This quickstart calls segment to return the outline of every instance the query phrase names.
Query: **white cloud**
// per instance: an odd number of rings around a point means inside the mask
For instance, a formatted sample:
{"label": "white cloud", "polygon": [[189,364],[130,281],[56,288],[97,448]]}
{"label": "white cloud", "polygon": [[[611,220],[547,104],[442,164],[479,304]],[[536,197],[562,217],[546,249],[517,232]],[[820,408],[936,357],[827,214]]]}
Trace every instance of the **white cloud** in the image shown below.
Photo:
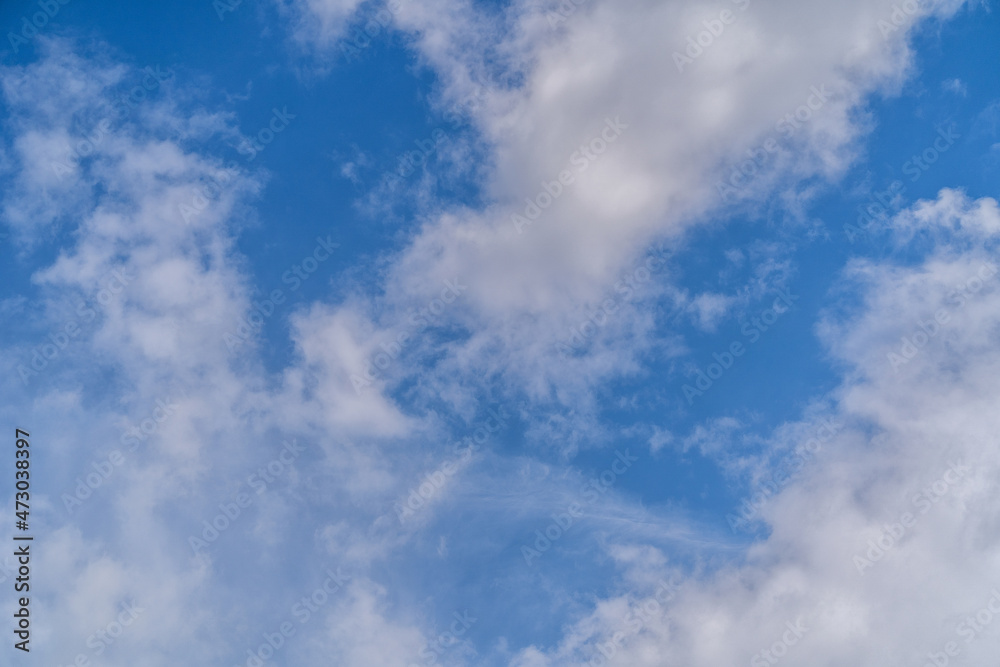
{"label": "white cloud", "polygon": [[[997,583],[994,570],[1000,554],[992,480],[1000,467],[994,404],[1000,325],[1000,286],[995,275],[978,283],[971,279],[997,248],[999,215],[991,198],[973,202],[952,191],[943,191],[937,200],[918,204],[897,216],[899,244],[907,244],[906,224],[917,218],[927,230],[946,230],[952,241],[930,250],[914,265],[880,265],[860,261],[845,271],[844,281],[861,290],[864,300],[854,313],[829,315],[820,328],[822,339],[845,369],[843,384],[832,393],[834,416],[849,426],[825,444],[816,459],[760,510],[771,534],[748,549],[746,564],[728,566],[688,579],[668,610],[614,648],[611,665],[693,664],[706,665],[746,663],[785,638],[796,641],[780,648],[782,665],[878,665],[890,660],[920,665],[953,640],[969,664],[981,663],[996,648],[990,631],[969,644],[958,623],[986,606]],[[625,596],[602,602],[592,615],[570,630],[556,651],[524,650],[520,665],[578,665],[597,654],[597,644],[605,646],[627,612]],[[943,308],[950,316],[896,372],[887,356]],[[784,634],[789,622],[806,628],[802,636]],[[665,564],[650,562],[645,571],[667,575]],[[652,585],[634,587],[631,600],[650,593]]]}
{"label": "white cloud", "polygon": [[[52,541],[39,567],[49,573],[33,598],[43,610],[36,623],[39,651],[47,660],[72,661],[79,653],[97,659],[87,637],[114,621],[118,605],[133,601],[145,611],[101,659],[103,664],[163,665],[204,661],[220,665],[233,658],[262,618],[258,601],[283,595],[284,582],[234,589],[218,577],[233,566],[235,551],[261,554],[264,568],[286,550],[291,505],[301,514],[302,488],[345,488],[357,498],[389,493],[396,474],[373,447],[357,448],[346,439],[349,433],[404,436],[413,426],[376,391],[356,395],[340,365],[371,346],[344,311],[309,321],[341,346],[317,345],[307,336],[301,348],[301,366],[289,368],[282,383],[268,389],[251,344],[242,357],[231,354],[223,338],[249,311],[252,290],[233,244],[248,202],[260,191],[260,180],[199,151],[206,132],[235,137],[229,116],[197,109],[193,95],[164,86],[120,123],[113,120],[72,172],[53,179],[51,164],[61,146],[82,135],[113,106],[118,84],[127,85],[143,74],[96,56],[81,56],[73,42],[40,39],[44,51],[36,64],[0,71],[12,140],[6,157],[15,185],[4,192],[4,214],[26,261],[33,261],[31,293],[19,301],[42,339],[74,323],[74,335],[45,366],[26,374],[28,393],[16,368],[31,369],[32,348],[12,345],[2,352],[11,371],[2,386],[6,416],[32,425],[32,436],[59,461],[46,482],[33,488]],[[307,451],[260,496],[248,487],[248,476],[277,456],[275,444],[288,435],[300,437]],[[205,528],[241,491],[250,494],[252,506],[230,520],[200,557],[189,547],[189,536],[203,536]],[[37,247],[58,243],[53,261],[38,263]],[[130,449],[127,430],[147,422],[141,439]],[[341,509],[352,530],[364,535],[364,521]],[[231,620],[238,616],[245,632],[234,637]],[[335,509],[342,498],[311,498]],[[115,450],[124,462],[107,463]],[[374,624],[379,617],[374,609],[365,616]],[[331,361],[338,374],[325,375]]]}
{"label": "white cloud", "polygon": [[311,47],[331,48],[343,38],[348,25],[360,6],[364,5],[364,0],[276,0],[279,7],[292,23],[293,37],[303,45]]}
{"label": "white cloud", "polygon": [[[864,3],[771,5],[754,2],[685,73],[677,72],[671,56],[715,14],[696,4],[589,2],[553,32],[542,4],[523,2],[490,14],[470,2],[403,3],[394,20],[442,82],[441,104],[466,108],[496,164],[484,185],[494,202],[484,210],[432,210],[408,247],[393,259],[379,311],[363,300],[311,307],[290,320],[297,359],[272,383],[249,354],[232,361],[222,336],[248,311],[251,289],[232,244],[245,206],[262,184],[189,146],[210,132],[235,136],[228,115],[201,113],[190,124],[176,111],[186,100],[169,92],[107,135],[72,175],[54,179],[49,170],[61,144],[101,119],[113,100],[109,90],[131,72],[99,58],[83,59],[64,42],[50,41],[39,65],[2,72],[15,140],[5,150],[5,166],[17,172],[3,211],[25,248],[72,230],[56,261],[33,275],[45,321],[62,322],[76,296],[89,294],[115,269],[134,275],[72,348],[38,380],[38,400],[24,399],[16,377],[3,386],[10,412],[39,422],[68,460],[58,478],[68,488],[105,443],[119,443],[121,422],[142,420],[168,385],[188,387],[175,416],[87,503],[104,514],[62,518],[55,490],[48,501],[58,545],[50,567],[63,590],[43,589],[42,604],[55,608],[68,595],[67,618],[100,581],[99,609],[110,612],[123,596],[135,596],[149,613],[113,657],[116,665],[229,660],[252,630],[232,639],[230,619],[254,622],[288,593],[284,583],[234,591],[218,563],[267,568],[290,555],[279,551],[292,504],[313,509],[319,543],[356,566],[397,549],[404,539],[381,527],[376,502],[396,499],[423,467],[407,446],[443,432],[437,415],[409,418],[386,392],[430,355],[426,338],[362,392],[350,380],[396,332],[411,308],[429,308],[448,280],[469,286],[442,317],[464,333],[419,381],[464,416],[476,408],[464,389],[500,375],[540,405],[576,406],[580,414],[546,414],[526,427],[538,440],[577,429],[602,437],[591,390],[608,378],[642,371],[636,356],[657,344],[673,355],[680,343],[651,341],[657,320],[642,304],[672,292],[660,282],[622,305],[580,356],[560,357],[552,352],[637,263],[643,247],[663,238],[677,244],[686,230],[724,212],[715,183],[777,131],[776,122],[812,99],[819,105],[747,189],[749,201],[810,176],[835,179],[857,153],[867,94],[899,85],[910,63],[903,30],[884,40],[876,24],[887,12]],[[848,370],[834,397],[839,417],[853,425],[824,448],[825,456],[761,510],[772,536],[749,549],[743,566],[712,567],[690,580],[662,618],[648,620],[611,659],[611,664],[717,664],[745,661],[802,617],[810,631],[789,653],[786,664],[883,664],[887,655],[917,660],[928,639],[950,635],[940,618],[978,608],[995,567],[995,503],[988,490],[997,468],[995,402],[997,293],[991,284],[971,293],[907,363],[894,367],[887,354],[938,308],[988,260],[997,229],[996,204],[947,191],[895,219],[901,235],[926,230],[950,243],[914,267],[852,262],[844,279],[862,287],[866,305],[846,318],[830,315],[819,330],[832,356]],[[390,601],[367,571],[309,632],[299,650],[313,662],[335,650],[342,665],[368,665],[410,659],[430,630]],[[654,541],[712,542],[686,524],[621,499],[598,516],[611,555],[641,596],[670,568]],[[271,485],[252,530],[229,528],[205,557],[193,557],[185,541],[243,485],[257,463],[269,461],[275,433],[294,433],[314,446],[293,486]],[[920,488],[944,475],[949,459],[961,459],[973,469],[863,578],[852,560],[884,522],[894,522]],[[570,630],[558,648],[520,650],[517,665],[576,664],[592,640],[606,641],[629,606],[612,597]],[[331,45],[359,3],[309,3],[297,36]],[[577,169],[575,181],[520,235],[510,221],[567,169]],[[581,172],[573,154],[620,119],[621,134]],[[75,615],[52,655],[72,655],[91,628],[91,616]],[[698,312],[709,329],[726,304],[702,294]],[[508,480],[526,478],[510,464],[483,496],[496,501]],[[729,424],[720,422],[718,432],[689,441],[713,453]],[[70,386],[99,386],[93,395],[51,388],[57,378]],[[485,92],[478,106],[463,103],[479,85]],[[569,494],[565,482],[551,492],[559,502]],[[872,447],[870,429],[887,436]],[[517,510],[520,499],[492,507]],[[986,653],[985,639],[968,650]],[[958,5],[934,5],[944,15]]]}
{"label": "white cloud", "polygon": [[[554,28],[548,19],[555,3],[515,2],[498,11],[458,0],[402,3],[394,15],[394,27],[408,35],[414,52],[440,79],[439,106],[466,114],[492,156],[493,167],[481,183],[493,203],[484,210],[427,208],[427,220],[391,265],[379,329],[431,298],[443,280],[459,280],[470,286],[460,305],[446,315],[468,334],[439,365],[439,379],[500,374],[536,400],[546,397],[558,405],[586,405],[589,388],[609,377],[637,372],[636,359],[654,346],[649,310],[626,308],[596,338],[591,352],[570,363],[552,353],[601,303],[647,247],[661,240],[680,245],[685,230],[731,210],[717,188],[753,154],[764,164],[752,178],[742,178],[741,200],[751,203],[787,187],[796,207],[810,194],[794,184],[813,175],[834,180],[855,158],[869,125],[865,104],[869,93],[896,91],[911,67],[906,30],[921,17],[952,14],[961,3],[941,2],[897,19],[902,27],[883,36],[878,24],[892,12],[869,4],[775,6],[755,2],[726,5],[737,19],[680,73],[672,57],[720,13],[695,3],[587,2]],[[697,304],[700,326],[711,331],[724,307],[719,298],[703,294]],[[531,225],[511,221],[514,214],[526,217],[544,207]],[[557,183],[564,170],[575,180],[569,186]],[[660,293],[656,288],[643,296],[652,300]]]}
{"label": "white cloud", "polygon": [[960,79],[955,78],[943,80],[942,83],[942,89],[960,96],[966,97],[968,93],[967,85]]}

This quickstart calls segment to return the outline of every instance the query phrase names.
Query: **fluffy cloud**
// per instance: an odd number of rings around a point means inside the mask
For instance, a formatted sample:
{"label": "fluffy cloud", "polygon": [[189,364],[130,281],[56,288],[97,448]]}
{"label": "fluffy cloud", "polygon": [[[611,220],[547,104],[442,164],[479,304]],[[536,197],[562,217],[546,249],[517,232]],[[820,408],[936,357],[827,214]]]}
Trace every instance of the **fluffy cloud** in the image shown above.
{"label": "fluffy cloud", "polygon": [[[996,522],[997,504],[990,489],[1000,465],[996,418],[989,406],[996,401],[997,345],[1000,334],[1000,268],[995,264],[1000,218],[994,199],[971,201],[956,191],[944,190],[935,201],[921,202],[891,221],[899,246],[914,249],[913,227],[950,240],[925,250],[917,264],[897,265],[858,261],[845,269],[841,287],[859,291],[863,301],[851,313],[829,313],[819,328],[823,341],[843,369],[843,384],[828,397],[833,404],[825,414],[844,426],[790,482],[759,509],[769,535],[748,549],[745,564],[725,566],[683,582],[675,597],[641,614],[642,602],[656,598],[656,585],[635,586],[628,594],[602,601],[591,615],[574,627],[555,651],[524,650],[515,664],[527,666],[583,664],[640,665],[669,664],[726,664],[877,665],[889,659],[912,664],[933,662],[928,655],[957,650],[965,662],[980,663],[996,650],[988,612],[974,617],[992,601],[997,581],[992,571],[1000,555]],[[642,571],[670,580],[673,570],[653,560]]]}
{"label": "fluffy cloud", "polygon": [[[0,72],[8,110],[7,176],[15,185],[5,192],[4,211],[25,264],[32,264],[30,299],[18,300],[12,313],[36,332],[27,342],[6,347],[5,414],[21,424],[34,424],[31,437],[52,462],[52,475],[33,489],[41,500],[37,513],[50,536],[40,562],[38,635],[45,660],[72,662],[78,655],[107,664],[163,665],[202,660],[221,664],[260,638],[261,600],[276,600],[285,583],[234,589],[214,578],[239,550],[269,552],[264,568],[285,548],[289,515],[301,506],[299,467],[309,461],[336,460],[345,466],[319,466],[316,487],[351,478],[348,492],[367,497],[392,483],[393,477],[374,449],[358,450],[339,434],[359,429],[369,436],[405,434],[410,426],[377,392],[340,391],[331,379],[309,400],[303,399],[301,377],[339,351],[302,345],[302,368],[288,370],[286,382],[268,391],[251,342],[234,356],[224,339],[251,310],[252,288],[233,243],[262,180],[199,150],[207,133],[235,137],[230,117],[198,109],[189,90],[175,90],[150,74],[109,62],[98,45],[91,52],[72,42],[40,39],[44,51],[37,63]],[[323,331],[329,339],[339,326],[351,354],[351,323],[338,314]],[[116,101],[145,80],[146,99],[116,110]],[[142,609],[123,632],[118,624],[121,604]],[[290,460],[280,444],[284,439],[300,442]],[[238,616],[245,630],[233,637],[230,623]],[[318,497],[315,503],[335,508],[342,500]],[[319,573],[327,554],[316,554],[311,563]],[[323,634],[323,623],[314,623],[302,633]]]}
{"label": "fluffy cloud", "polygon": [[[961,2],[922,3],[917,11],[898,13],[860,1],[849,5],[772,5],[738,1],[710,9],[696,3],[612,2],[563,3],[515,2],[496,8],[455,0],[400,4],[393,23],[439,81],[438,103],[443,110],[465,114],[491,157],[492,170],[482,178],[491,205],[478,211],[428,206],[425,223],[393,263],[378,327],[394,326],[409,308],[424,306],[447,279],[469,285],[459,305],[445,313],[467,340],[440,363],[440,377],[501,374],[535,400],[554,399],[556,405],[586,405],[593,384],[638,370],[635,360],[651,346],[649,310],[628,304],[593,338],[591,353],[569,362],[553,352],[612,295],[660,242],[681,247],[686,229],[726,216],[782,191],[798,209],[814,189],[801,186],[811,179],[835,179],[857,155],[869,122],[865,105],[869,94],[896,91],[910,68],[909,29],[920,20],[954,13]],[[710,329],[724,303],[720,296],[700,295],[693,304],[702,327]],[[642,299],[655,300],[665,293],[660,286],[643,292]]]}
{"label": "fluffy cloud", "polygon": [[[581,441],[608,438],[593,392],[610,378],[642,372],[641,355],[653,346],[669,357],[683,346],[660,327],[651,303],[660,299],[709,330],[732,302],[722,294],[688,294],[669,284],[670,252],[683,249],[686,231],[752,208],[777,191],[789,201],[809,195],[803,182],[835,180],[860,150],[869,94],[894,91],[910,67],[907,32],[917,20],[954,13],[959,2],[932,3],[884,28],[893,10],[858,2],[838,5],[736,2],[712,10],[696,3],[586,2],[556,20],[557,5],[520,1],[498,8],[454,0],[401,3],[393,23],[440,83],[437,104],[465,114],[478,136],[468,155],[490,154],[481,210],[425,203],[421,225],[404,249],[390,258],[381,297],[310,306],[289,319],[295,359],[275,377],[263,373],[253,342],[234,358],[224,338],[251,308],[252,288],[233,244],[263,179],[232,168],[202,149],[206,135],[237,136],[229,114],[206,112],[166,79],[150,82],[150,99],[116,119],[116,99],[145,75],[64,41],[47,40],[39,63],[0,71],[12,138],[4,150],[4,213],[24,257],[36,259],[30,298],[4,304],[44,336],[76,322],[75,343],[35,370],[31,345],[11,346],[3,354],[14,372],[2,387],[7,413],[45,426],[35,435],[52,443],[53,486],[43,502],[52,548],[43,564],[51,584],[40,592],[51,659],[68,661],[131,600],[144,609],[107,664],[221,663],[253,651],[339,563],[352,568],[352,577],[281,658],[307,665],[335,655],[346,666],[412,661],[439,630],[423,620],[405,586],[419,587],[413,563],[445,562],[450,540],[423,532],[476,507],[509,542],[572,500],[583,476],[569,467],[491,453],[459,473],[414,526],[395,526],[391,507],[437,467],[461,428],[482,414],[493,392],[533,401],[518,414],[530,441],[558,440],[563,465]],[[767,440],[764,457],[794,449],[815,418],[832,417],[846,425],[758,515],[769,533],[732,565],[732,545],[677,513],[645,508],[618,490],[595,520],[612,566],[630,593],[593,596],[555,647],[496,646],[494,652],[521,666],[580,664],[606,651],[610,665],[715,664],[752,660],[766,648],[790,664],[880,664],[890,657],[917,662],[955,637],[954,620],[987,604],[996,540],[989,480],[995,477],[996,276],[989,271],[998,225],[996,203],[946,191],[894,218],[898,243],[921,253],[916,264],[850,263],[842,285],[864,297],[854,311],[829,313],[817,329],[844,382],[812,412]],[[311,1],[292,6],[297,38],[329,50],[360,4]],[[737,426],[727,419],[685,441],[737,471],[759,469],[713,442]],[[558,352],[610,298],[617,311],[568,354]],[[664,544],[689,557],[697,544],[709,555],[684,576]],[[501,539],[474,534],[469,552],[492,554]],[[984,637],[961,651],[984,661],[990,642]],[[291,463],[278,457],[288,437],[303,444]],[[56,238],[60,249],[52,259],[30,255]],[[93,471],[105,479],[87,494],[77,491]],[[121,444],[125,464],[103,462]],[[659,582],[687,576],[665,596]],[[739,188],[724,199],[719,183]]]}
{"label": "fluffy cloud", "polygon": [[[639,311],[601,334],[611,347],[594,349],[581,364],[545,358],[644,246],[657,239],[677,240],[692,225],[786,189],[790,199],[809,195],[808,179],[836,179],[856,156],[868,122],[864,102],[871,93],[896,91],[911,67],[906,34],[915,21],[954,13],[961,3],[924,3],[913,13],[864,3],[829,5],[735,3],[723,30],[719,10],[684,3],[584,3],[562,21],[549,22],[554,6],[516,2],[491,13],[468,3],[443,1],[404,5],[396,24],[441,80],[441,105],[465,110],[493,154],[495,167],[484,185],[495,203],[485,211],[434,212],[395,265],[385,297],[401,309],[427,298],[442,280],[458,277],[470,286],[457,318],[469,333],[466,346],[454,346],[440,374],[460,378],[473,369],[521,381],[536,401],[548,399],[550,381],[567,405],[581,406],[590,387],[633,368],[628,362],[652,328]],[[850,313],[830,313],[817,329],[844,379],[820,415],[846,425],[822,446],[822,454],[760,510],[769,536],[748,549],[745,564],[709,567],[638,623],[634,607],[657,592],[649,577],[628,595],[604,600],[553,649],[526,648],[513,661],[521,667],[586,663],[633,665],[672,664],[880,664],[890,659],[918,664],[956,640],[967,660],[985,660],[991,640],[966,643],[956,624],[988,603],[997,553],[988,480],[996,475],[995,398],[997,307],[991,253],[995,246],[996,204],[991,200],[968,202],[960,193],[945,190],[936,201],[919,204],[893,220],[899,245],[925,252],[916,265],[853,261],[844,271],[843,287],[861,293],[863,306]],[[580,148],[599,137],[609,118],[624,130],[594,161]],[[787,449],[811,423],[774,434],[771,450]],[[559,172],[573,171],[576,157],[588,165],[554,198]],[[672,56],[713,26],[719,33],[678,61]],[[646,563],[646,575],[673,573],[654,558]],[[719,182],[736,187],[734,199],[720,199]]]}

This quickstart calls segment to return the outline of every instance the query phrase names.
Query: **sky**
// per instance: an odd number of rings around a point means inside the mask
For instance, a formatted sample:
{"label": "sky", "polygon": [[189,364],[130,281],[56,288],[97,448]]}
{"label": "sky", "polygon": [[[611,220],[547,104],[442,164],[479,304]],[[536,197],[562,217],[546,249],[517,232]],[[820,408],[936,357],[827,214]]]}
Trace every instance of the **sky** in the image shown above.
{"label": "sky", "polygon": [[[1000,645],[1000,441],[1000,207],[1000,7],[991,0],[798,0],[197,0],[160,3],[17,0],[0,3],[0,422],[6,430],[0,569],[5,625],[0,665],[131,666],[555,667],[985,665]],[[31,535],[30,589],[18,591],[17,537]],[[22,448],[30,453],[30,495],[14,487]],[[17,635],[19,609],[30,610],[30,642]],[[16,527],[19,499],[28,498],[30,527]]]}

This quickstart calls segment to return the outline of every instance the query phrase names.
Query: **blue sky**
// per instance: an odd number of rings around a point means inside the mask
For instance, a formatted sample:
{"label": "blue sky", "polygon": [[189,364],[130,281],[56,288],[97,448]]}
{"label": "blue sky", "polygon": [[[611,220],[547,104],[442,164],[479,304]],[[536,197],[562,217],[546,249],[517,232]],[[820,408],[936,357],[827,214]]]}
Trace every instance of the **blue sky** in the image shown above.
{"label": "blue sky", "polygon": [[[20,33],[40,4],[0,4],[6,47],[0,54],[0,292],[3,423],[32,432],[33,631],[30,655],[5,645],[2,664],[456,666],[925,664],[954,640],[953,659],[981,665],[999,641],[989,605],[997,557],[997,385],[1000,290],[995,286],[1000,164],[1000,23],[994,2],[705,3],[678,1],[275,0],[155,4],[54,2],[38,34]],[[960,620],[986,608],[971,641]],[[858,211],[874,206],[881,219],[862,231]],[[733,197],[720,196],[720,185],[744,168]],[[3,481],[13,516],[12,474]],[[9,557],[0,576],[12,586]]]}

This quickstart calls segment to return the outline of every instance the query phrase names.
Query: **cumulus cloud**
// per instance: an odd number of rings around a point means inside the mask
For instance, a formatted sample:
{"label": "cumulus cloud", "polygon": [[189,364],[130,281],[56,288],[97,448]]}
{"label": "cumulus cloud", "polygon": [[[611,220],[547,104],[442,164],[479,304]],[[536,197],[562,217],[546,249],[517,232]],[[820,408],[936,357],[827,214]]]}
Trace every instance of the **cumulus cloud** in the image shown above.
{"label": "cumulus cloud", "polygon": [[[394,266],[385,299],[401,308],[426,298],[447,277],[469,282],[469,293],[454,316],[469,333],[465,345],[450,345],[442,376],[503,372],[541,403],[554,385],[556,399],[578,407],[589,389],[608,377],[634,371],[628,360],[652,330],[639,309],[622,316],[622,329],[603,329],[601,346],[579,363],[546,360],[546,341],[558,343],[647,244],[664,239],[676,244],[689,227],[786,189],[808,196],[801,184],[809,179],[836,179],[857,156],[869,122],[864,102],[872,93],[897,91],[912,65],[906,30],[922,18],[951,15],[960,3],[924,4],[910,13],[863,3],[832,6],[736,3],[733,23],[685,59],[674,59],[720,12],[682,3],[587,3],[551,26],[552,5],[513,3],[497,13],[443,0],[403,6],[395,25],[413,36],[414,48],[441,80],[441,105],[465,110],[496,158],[485,184],[495,203],[485,210],[433,212]],[[851,261],[841,284],[863,295],[863,304],[851,313],[829,313],[817,329],[843,379],[819,415],[771,436],[770,449],[788,448],[822,416],[843,424],[806,466],[759,511],[769,534],[747,549],[745,564],[714,561],[660,603],[651,574],[671,575],[661,555],[644,558],[644,583],[623,596],[603,599],[552,648],[526,647],[511,662],[521,666],[589,664],[773,664],[880,664],[888,659],[917,663],[955,639],[958,620],[986,605],[993,585],[988,565],[995,559],[988,480],[996,471],[989,379],[996,373],[996,307],[990,253],[995,243],[996,203],[945,190],[935,201],[920,203],[892,220],[898,245],[924,253],[915,265]],[[974,660],[984,660],[991,643],[984,639],[961,649]],[[721,304],[704,295],[699,307],[705,327]],[[698,446],[716,453],[715,434],[703,434]],[[645,599],[658,600],[655,613],[634,610]],[[463,102],[483,89],[483,102],[470,109]],[[611,550],[620,555],[641,544],[620,544]],[[554,187],[564,170],[575,182]],[[757,155],[764,164],[739,170]]]}
{"label": "cumulus cloud", "polygon": [[[37,63],[1,71],[12,139],[7,158],[15,186],[5,192],[4,210],[25,262],[32,261],[30,302],[16,306],[38,337],[6,348],[5,413],[39,425],[33,435],[54,458],[53,474],[41,493],[44,521],[52,535],[39,567],[50,574],[39,592],[41,653],[54,660],[95,659],[95,633],[117,622],[120,604],[143,609],[120,637],[104,664],[172,664],[194,660],[225,662],[259,635],[253,628],[231,634],[232,615],[258,613],[260,599],[272,598],[284,585],[231,590],[226,584],[211,585],[219,563],[239,549],[281,551],[291,505],[301,502],[299,466],[329,456],[351,468],[322,467],[321,477],[360,480],[353,492],[366,496],[393,475],[370,449],[345,458],[335,453],[354,447],[343,435],[358,426],[369,437],[407,432],[407,421],[376,392],[359,395],[322,382],[312,402],[303,398],[306,368],[322,375],[325,357],[356,353],[351,324],[338,314],[324,332],[343,331],[344,349],[302,347],[302,363],[272,390],[251,355],[232,355],[225,338],[251,311],[252,287],[233,244],[263,179],[200,150],[206,127],[225,138],[235,135],[229,116],[195,107],[195,96],[147,77],[147,99],[115,112],[115,102],[148,75],[64,40],[49,39]],[[50,261],[39,260],[38,247],[61,239]],[[281,443],[285,440],[303,441],[290,460]],[[73,151],[80,153],[66,172],[57,169]]]}
{"label": "cumulus cloud", "polygon": [[[995,262],[997,211],[994,199],[971,201],[957,191],[944,190],[936,200],[919,203],[892,221],[900,247],[915,243],[907,231],[915,219],[930,233],[946,233],[952,241],[927,250],[916,264],[888,265],[860,261],[844,270],[842,283],[860,291],[862,303],[850,313],[829,313],[818,328],[823,342],[843,367],[843,382],[831,395],[827,415],[844,425],[781,491],[759,509],[769,534],[747,550],[745,564],[724,566],[686,580],[671,599],[657,598],[655,584],[648,582],[602,602],[552,650],[524,649],[514,665],[612,664],[617,665],[707,664],[737,663],[807,665],[881,664],[887,659],[923,665],[953,641],[965,660],[981,663],[996,648],[991,637],[973,617],[991,601],[996,582],[991,569],[997,558],[996,504],[990,489],[998,465],[997,422],[988,406],[996,399],[991,379],[997,373],[1000,287]],[[653,558],[642,569],[668,580],[673,572],[664,560]],[[643,615],[639,603],[656,600]]]}
{"label": "cumulus cloud", "polygon": [[[995,385],[997,335],[996,202],[949,189],[893,218],[894,242],[910,262],[850,261],[838,282],[858,303],[826,311],[815,329],[841,379],[794,423],[734,447],[741,420],[722,417],[686,436],[649,428],[649,455],[696,450],[754,488],[776,460],[800,449],[824,418],[840,425],[755,513],[760,540],[721,535],[684,507],[645,504],[615,484],[632,455],[606,448],[595,478],[572,464],[582,450],[623,436],[599,419],[608,382],[645,372],[644,354],[680,357],[685,342],[663,322],[683,319],[710,333],[732,307],[787,277],[778,254],[758,247],[728,252],[732,265],[763,254],[756,282],[737,295],[679,289],[671,272],[693,229],[720,226],[733,211],[751,212],[771,197],[800,206],[823,183],[835,182],[863,149],[871,94],[896,92],[910,69],[909,29],[956,12],[960,2],[927,3],[910,13],[864,3],[676,3],[596,1],[570,5],[522,0],[497,7],[460,0],[427,0],[394,5],[391,25],[438,83],[433,104],[464,117],[474,132],[452,166],[490,155],[479,184],[488,197],[482,208],[422,200],[419,222],[404,248],[386,257],[377,296],[308,304],[286,320],[293,358],[275,374],[264,371],[255,335],[234,356],[226,338],[251,310],[254,288],[235,244],[267,179],[228,164],[204,148],[206,137],[238,138],[232,114],[212,110],[170,76],[148,78],[147,100],[123,107],[116,103],[148,75],[71,41],[44,38],[38,62],[0,71],[7,121],[3,215],[31,272],[30,297],[0,304],[21,314],[56,357],[34,343],[6,347],[5,412],[41,424],[54,473],[42,501],[50,548],[41,566],[52,575],[40,594],[47,659],[68,661],[127,604],[142,608],[106,664],[224,663],[260,652],[261,637],[288,620],[300,635],[278,657],[289,664],[406,664],[419,660],[443,630],[423,617],[427,572],[445,572],[434,596],[456,601],[455,553],[496,569],[484,586],[518,602],[552,582],[519,561],[534,535],[578,501],[600,548],[567,531],[562,547],[617,578],[585,599],[562,591],[529,610],[563,628],[551,645],[497,644],[477,649],[516,666],[616,664],[625,665],[770,663],[764,650],[790,664],[881,664],[890,659],[917,663],[955,638],[958,619],[987,605],[995,553]],[[294,38],[327,58],[362,3],[310,1],[284,5]],[[477,441],[478,423],[495,402],[506,404],[528,446],[505,451],[506,426]],[[429,481],[434,488],[416,520],[402,523],[393,507]],[[442,662],[474,665],[473,647],[462,642]],[[991,654],[989,638],[961,646],[974,663]],[[447,471],[472,438],[478,457]],[[325,587],[342,565],[351,576],[334,591]],[[295,609],[303,598],[317,607],[303,620]],[[587,485],[608,500],[586,507]],[[515,551],[516,572],[496,555]],[[33,253],[59,239],[52,257]]]}
{"label": "cumulus cloud", "polygon": [[[918,20],[951,15],[961,3],[931,3],[899,16],[867,3],[818,7],[733,2],[712,10],[695,3],[587,2],[568,10],[557,3],[514,2],[497,9],[457,0],[400,4],[392,22],[439,81],[436,100],[442,111],[464,113],[491,155],[492,169],[481,178],[491,203],[482,211],[429,206],[422,227],[393,261],[385,289],[382,327],[432,299],[444,280],[458,280],[469,286],[460,303],[444,315],[467,340],[439,364],[441,377],[499,373],[534,399],[553,398],[555,405],[586,404],[589,387],[612,376],[637,372],[636,358],[651,347],[649,310],[624,306],[592,339],[593,353],[570,362],[553,352],[610,297],[635,291],[627,284],[647,254],[664,244],[682,246],[685,231],[787,190],[790,202],[811,196],[800,184],[809,179],[836,179],[861,151],[859,142],[870,126],[865,103],[871,93],[896,91],[912,66],[907,32]],[[699,326],[710,331],[724,308],[724,297],[705,294],[693,303]],[[664,279],[640,296],[652,301],[669,292]],[[691,49],[703,31],[711,43]]]}

